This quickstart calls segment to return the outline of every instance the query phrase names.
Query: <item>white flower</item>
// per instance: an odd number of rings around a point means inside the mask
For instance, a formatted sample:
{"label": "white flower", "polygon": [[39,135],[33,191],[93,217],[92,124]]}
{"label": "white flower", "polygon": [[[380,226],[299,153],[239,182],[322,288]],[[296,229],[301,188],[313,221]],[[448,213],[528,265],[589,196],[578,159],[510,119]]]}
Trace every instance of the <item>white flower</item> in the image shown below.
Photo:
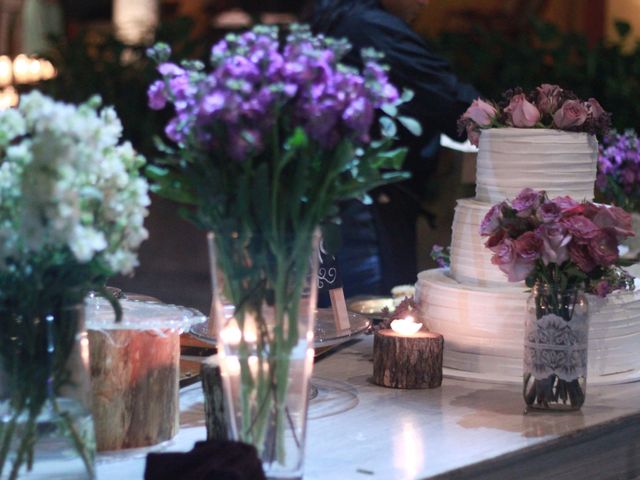
{"label": "white flower", "polygon": [[80,106],[60,103],[35,91],[22,97],[19,108],[9,114],[0,112],[0,270],[8,258],[19,254],[28,259],[30,253],[45,248],[69,250],[78,262],[103,261],[115,273],[128,273],[137,265],[136,250],[148,235],[143,223],[149,203],[148,184],[138,171],[145,163],[128,142],[119,143],[122,130],[121,123],[112,107],[98,111],[99,100],[93,99]]}

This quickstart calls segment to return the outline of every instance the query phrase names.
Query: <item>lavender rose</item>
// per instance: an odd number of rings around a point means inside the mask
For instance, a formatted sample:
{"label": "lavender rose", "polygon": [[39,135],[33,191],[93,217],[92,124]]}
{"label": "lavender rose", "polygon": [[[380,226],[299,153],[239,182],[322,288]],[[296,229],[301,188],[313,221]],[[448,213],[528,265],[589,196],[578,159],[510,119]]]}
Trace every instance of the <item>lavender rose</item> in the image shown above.
{"label": "lavender rose", "polygon": [[605,111],[602,107],[600,103],[594,98],[590,98],[585,102],[585,106],[589,117],[595,121],[597,121],[605,115]]}
{"label": "lavender rose", "polygon": [[597,235],[600,231],[599,227],[586,217],[582,215],[575,215],[561,220],[561,223],[573,237],[577,243],[586,243]]}
{"label": "lavender rose", "polygon": [[575,207],[579,205],[579,203],[575,201],[575,200],[568,196],[558,196],[551,200],[554,203],[559,206],[562,211],[567,210]]}
{"label": "lavender rose", "polygon": [[576,100],[567,100],[562,105],[558,111],[553,116],[553,122],[556,128],[565,130],[578,127],[584,124],[587,118],[588,114],[586,107],[580,102]]}
{"label": "lavender rose", "polygon": [[545,193],[544,191],[537,191],[530,188],[524,188],[512,202],[512,206],[518,217],[525,218],[533,214],[543,202]]}
{"label": "lavender rose", "polygon": [[559,265],[568,260],[569,256],[567,247],[572,237],[561,224],[558,223],[542,224],[536,231],[542,242],[542,252],[541,257],[545,266],[551,263]]}
{"label": "lavender rose", "polygon": [[497,113],[497,111],[495,107],[479,98],[474,100],[471,105],[462,116],[462,119],[468,119],[474,122],[481,127],[487,127],[491,124]]}
{"label": "lavender rose", "polygon": [[596,263],[590,254],[589,249],[587,245],[579,244],[573,241],[568,244],[568,250],[570,259],[577,265],[579,269],[586,273],[590,273],[596,266]]}
{"label": "lavender rose", "polygon": [[537,89],[537,96],[536,105],[542,114],[548,114],[553,115],[559,107],[562,93],[562,89],[558,85],[542,84]]}
{"label": "lavender rose", "polygon": [[562,210],[560,206],[556,203],[547,201],[542,204],[538,208],[536,212],[536,216],[539,221],[543,223],[550,223],[554,222],[558,220],[561,214]]}
{"label": "lavender rose", "polygon": [[593,223],[599,227],[613,232],[617,240],[621,241],[628,237],[635,236],[632,226],[632,219],[630,214],[618,207],[612,206],[610,207],[602,206],[593,218]]}
{"label": "lavender rose", "polygon": [[515,250],[521,260],[525,263],[533,264],[534,261],[539,258],[543,243],[541,239],[532,231],[527,231],[514,240],[514,244]]}
{"label": "lavender rose", "polygon": [[478,129],[473,123],[469,122],[466,127],[466,129],[467,137],[471,144],[475,146],[479,146],[480,131]]}
{"label": "lavender rose", "polygon": [[486,236],[493,235],[496,230],[500,225],[500,221],[502,217],[502,209],[506,202],[503,202],[492,206],[485,216],[481,223],[480,232],[481,236]]}
{"label": "lavender rose", "polygon": [[597,265],[604,267],[607,267],[615,263],[618,259],[618,245],[615,234],[608,230],[602,230],[587,244],[589,253]]}
{"label": "lavender rose", "polygon": [[527,100],[524,94],[517,94],[512,97],[508,106],[503,110],[507,115],[507,124],[519,128],[525,128],[532,127],[540,120],[541,116],[540,111],[531,103]]}
{"label": "lavender rose", "polygon": [[523,252],[530,252],[530,246],[526,240],[518,247],[517,242],[507,236],[499,243],[491,249],[494,253],[491,260],[492,264],[497,265],[502,272],[506,274],[510,282],[517,282],[525,280],[533,268],[535,260],[529,260],[523,257],[518,254],[518,248]]}

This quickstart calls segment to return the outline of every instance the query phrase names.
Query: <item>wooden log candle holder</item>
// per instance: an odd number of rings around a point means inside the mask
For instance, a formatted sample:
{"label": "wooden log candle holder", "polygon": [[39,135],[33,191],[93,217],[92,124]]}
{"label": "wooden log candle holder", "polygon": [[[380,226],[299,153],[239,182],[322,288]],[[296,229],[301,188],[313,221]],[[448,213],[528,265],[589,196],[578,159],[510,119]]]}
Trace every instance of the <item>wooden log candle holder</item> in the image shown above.
{"label": "wooden log candle holder", "polygon": [[376,384],[387,387],[405,389],[437,388],[442,384],[442,368],[444,339],[442,335],[433,332],[421,331],[408,335],[398,333],[390,329],[376,331],[374,338],[373,358],[374,364],[373,380]]}
{"label": "wooden log candle holder", "polygon": [[89,330],[93,406],[97,451],[107,451],[150,446],[171,439],[179,430],[179,394],[178,390],[180,343],[179,331],[166,331],[161,334],[152,331],[138,330],[121,330],[99,331]]}

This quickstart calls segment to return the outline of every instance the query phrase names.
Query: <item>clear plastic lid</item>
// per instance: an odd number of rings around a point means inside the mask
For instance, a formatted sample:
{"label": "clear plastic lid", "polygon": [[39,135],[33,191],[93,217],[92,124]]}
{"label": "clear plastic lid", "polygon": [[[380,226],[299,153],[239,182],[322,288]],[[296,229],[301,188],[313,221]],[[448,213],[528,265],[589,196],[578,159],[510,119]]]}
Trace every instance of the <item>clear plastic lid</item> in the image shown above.
{"label": "clear plastic lid", "polygon": [[151,301],[132,300],[128,298],[119,299],[123,313],[121,322],[115,322],[115,314],[111,305],[105,299],[95,296],[90,296],[85,300],[86,326],[90,330],[167,330],[186,331],[190,329],[192,325],[206,321],[207,317],[196,309]]}

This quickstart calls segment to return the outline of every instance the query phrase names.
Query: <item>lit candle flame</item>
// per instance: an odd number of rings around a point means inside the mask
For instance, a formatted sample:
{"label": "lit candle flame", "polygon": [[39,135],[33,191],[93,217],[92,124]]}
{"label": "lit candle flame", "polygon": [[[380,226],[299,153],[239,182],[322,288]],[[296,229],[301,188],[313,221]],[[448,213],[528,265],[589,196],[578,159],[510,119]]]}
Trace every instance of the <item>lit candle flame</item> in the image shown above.
{"label": "lit candle flame", "polygon": [[391,322],[391,326],[392,330],[401,335],[412,335],[416,333],[421,329],[422,325],[421,323],[415,322],[414,317],[408,316],[403,319],[398,319]]}

